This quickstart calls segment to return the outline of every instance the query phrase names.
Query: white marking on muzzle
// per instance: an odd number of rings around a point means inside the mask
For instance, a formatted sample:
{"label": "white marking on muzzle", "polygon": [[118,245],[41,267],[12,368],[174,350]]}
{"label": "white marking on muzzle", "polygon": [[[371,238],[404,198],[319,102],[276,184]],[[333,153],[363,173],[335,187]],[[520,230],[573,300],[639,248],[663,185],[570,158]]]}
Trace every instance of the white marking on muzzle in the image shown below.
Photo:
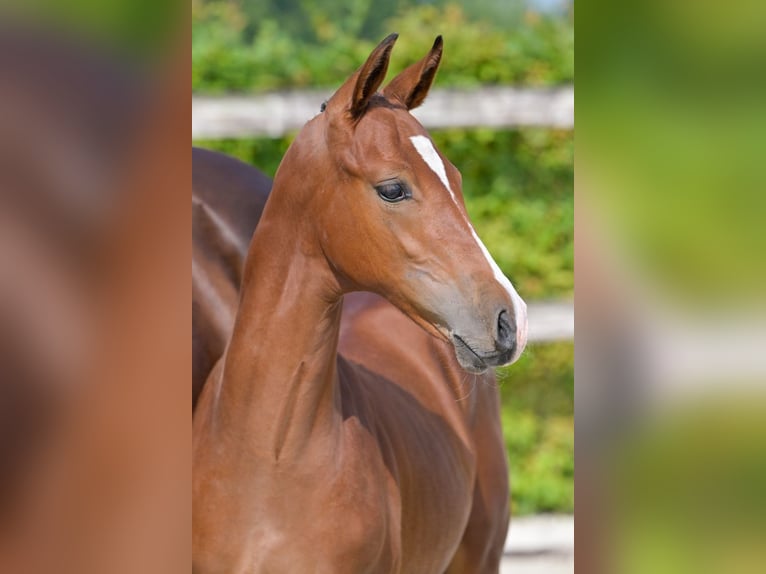
{"label": "white marking on muzzle", "polygon": [[[510,281],[502,272],[477,234],[470,221],[466,218],[467,223],[476,242],[491,268],[495,278],[501,286],[505,289],[512,301],[517,328],[517,348],[514,354],[514,359],[520,355],[526,345],[527,337],[527,305],[519,295]],[[409,137],[415,148],[428,166],[438,177],[450,194],[455,204],[459,206],[457,199],[449,183],[443,162],[441,158],[428,137],[420,135]]]}

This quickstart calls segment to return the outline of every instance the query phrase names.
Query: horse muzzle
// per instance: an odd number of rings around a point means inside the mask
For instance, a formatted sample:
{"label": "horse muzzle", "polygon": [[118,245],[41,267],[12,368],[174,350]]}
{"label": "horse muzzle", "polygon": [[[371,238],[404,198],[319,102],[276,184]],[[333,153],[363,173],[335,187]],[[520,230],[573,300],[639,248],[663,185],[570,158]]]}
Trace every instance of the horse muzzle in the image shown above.
{"label": "horse muzzle", "polygon": [[480,374],[484,372],[489,368],[510,364],[518,358],[526,345],[526,313],[521,318],[524,324],[518,325],[515,317],[504,309],[499,312],[493,326],[493,332],[491,337],[471,337],[458,331],[450,332],[450,339],[454,347],[457,360],[464,369],[471,373]]}

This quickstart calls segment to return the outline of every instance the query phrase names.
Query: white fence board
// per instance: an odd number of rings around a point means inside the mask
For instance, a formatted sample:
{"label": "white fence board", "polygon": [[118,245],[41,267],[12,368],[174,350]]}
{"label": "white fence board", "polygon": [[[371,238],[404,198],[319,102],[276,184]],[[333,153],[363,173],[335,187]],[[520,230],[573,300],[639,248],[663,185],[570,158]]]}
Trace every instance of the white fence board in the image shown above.
{"label": "white fence board", "polygon": [[528,304],[528,315],[529,329],[528,338],[530,342],[548,342],[568,340],[574,340],[574,306],[572,302],[533,302]]}
{"label": "white fence board", "polygon": [[[539,126],[572,129],[574,124],[574,87],[567,86],[553,89],[522,89],[510,87],[486,87],[474,90],[434,90],[421,108],[415,109],[413,113],[428,129],[455,127],[483,127],[506,128],[528,126]],[[302,91],[271,93],[246,96],[192,96],[192,139],[216,139],[261,136],[277,137],[298,129],[319,111],[320,104],[331,95],[332,91]]]}

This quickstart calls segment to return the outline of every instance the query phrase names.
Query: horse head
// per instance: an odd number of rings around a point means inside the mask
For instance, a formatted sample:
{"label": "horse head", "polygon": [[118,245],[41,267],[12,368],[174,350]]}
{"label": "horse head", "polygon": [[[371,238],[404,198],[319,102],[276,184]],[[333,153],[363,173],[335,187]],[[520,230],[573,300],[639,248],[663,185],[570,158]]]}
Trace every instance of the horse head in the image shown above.
{"label": "horse head", "polygon": [[298,191],[288,201],[309,216],[303,217],[332,269],[341,292],[364,290],[382,295],[430,333],[453,344],[458,362],[467,370],[474,373],[515,361],[525,348],[527,328],[526,305],[493,260],[468,219],[462,194],[461,173],[436,148],[425,129],[410,112],[424,101],[441,61],[443,44],[439,36],[424,59],[406,68],[380,91],[397,35],[390,35],[374,49],[364,64],[345,82],[297,136],[278,171],[275,182],[291,180],[285,187]]}

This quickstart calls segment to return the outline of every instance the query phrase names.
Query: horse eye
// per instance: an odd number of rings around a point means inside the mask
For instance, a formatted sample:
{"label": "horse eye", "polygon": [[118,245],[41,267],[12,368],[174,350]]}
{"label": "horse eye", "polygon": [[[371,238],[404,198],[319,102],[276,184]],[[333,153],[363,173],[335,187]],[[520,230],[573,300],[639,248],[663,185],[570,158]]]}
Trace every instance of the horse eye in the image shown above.
{"label": "horse eye", "polygon": [[389,182],[376,186],[376,190],[379,196],[385,201],[392,203],[398,202],[408,197],[409,197],[408,191],[404,184],[400,182]]}

